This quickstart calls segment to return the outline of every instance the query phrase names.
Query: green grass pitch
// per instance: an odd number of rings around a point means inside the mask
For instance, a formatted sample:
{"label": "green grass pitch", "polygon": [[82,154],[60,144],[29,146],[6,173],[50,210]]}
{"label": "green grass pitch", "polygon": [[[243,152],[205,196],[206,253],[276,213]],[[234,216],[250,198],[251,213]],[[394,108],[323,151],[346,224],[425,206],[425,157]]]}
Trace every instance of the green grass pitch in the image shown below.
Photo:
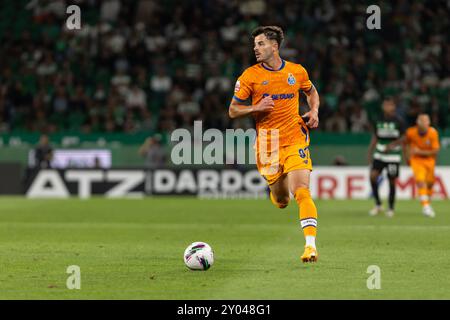
{"label": "green grass pitch", "polygon": [[[315,264],[301,264],[299,257],[303,251],[304,239],[299,225],[297,205],[294,201],[284,210],[277,209],[267,200],[199,200],[191,198],[158,198],[110,200],[99,198],[87,200],[28,200],[23,198],[1,197],[0,205],[0,299],[450,299],[450,202],[437,200],[434,205],[437,216],[434,220],[422,216],[417,201],[397,201],[396,217],[390,219],[383,216],[369,217],[367,213],[372,206],[372,201],[340,201],[330,200],[316,201],[319,212],[318,247],[320,260]],[[183,263],[183,251],[193,241],[206,241],[215,250],[215,263],[207,272],[189,271]],[[81,270],[81,290],[68,290],[66,268],[71,265],[78,265]],[[381,289],[369,290],[366,285],[369,275],[367,268],[371,265],[378,265],[381,271]]]}

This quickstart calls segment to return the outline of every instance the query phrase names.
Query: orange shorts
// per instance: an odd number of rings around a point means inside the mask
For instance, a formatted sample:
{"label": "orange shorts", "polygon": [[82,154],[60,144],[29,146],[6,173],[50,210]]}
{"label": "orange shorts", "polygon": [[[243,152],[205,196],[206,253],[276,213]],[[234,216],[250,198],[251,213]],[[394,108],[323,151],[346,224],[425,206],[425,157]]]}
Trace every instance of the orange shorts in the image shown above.
{"label": "orange shorts", "polygon": [[433,158],[433,161],[418,159],[411,159],[411,160],[410,164],[416,181],[423,181],[429,183],[433,183],[435,179],[434,173],[435,167],[435,162]]}
{"label": "orange shorts", "polygon": [[312,171],[312,161],[310,157],[309,146],[307,145],[299,145],[284,146],[280,147],[278,152],[273,152],[270,154],[257,151],[255,155],[256,157],[256,164],[259,172],[266,180],[269,185],[274,183],[283,175],[288,173],[288,172],[300,169],[307,169]]}

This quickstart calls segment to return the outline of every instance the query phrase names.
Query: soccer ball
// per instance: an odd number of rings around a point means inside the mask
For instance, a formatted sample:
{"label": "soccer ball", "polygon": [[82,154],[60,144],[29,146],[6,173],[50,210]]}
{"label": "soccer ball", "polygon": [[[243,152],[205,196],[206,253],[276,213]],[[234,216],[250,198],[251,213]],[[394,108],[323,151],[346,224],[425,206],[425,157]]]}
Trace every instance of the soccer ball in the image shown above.
{"label": "soccer ball", "polygon": [[203,242],[194,242],[187,247],[184,253],[184,262],[187,267],[192,270],[207,270],[211,267],[214,262],[213,250],[207,243]]}

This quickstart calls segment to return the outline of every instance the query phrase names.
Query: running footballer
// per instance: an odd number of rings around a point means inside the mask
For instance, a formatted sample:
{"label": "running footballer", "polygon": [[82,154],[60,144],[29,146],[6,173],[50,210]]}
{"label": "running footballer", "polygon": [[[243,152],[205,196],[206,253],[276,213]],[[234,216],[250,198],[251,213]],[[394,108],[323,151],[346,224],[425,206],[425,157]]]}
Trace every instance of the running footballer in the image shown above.
{"label": "running footballer", "polygon": [[[317,229],[317,210],[309,190],[310,176],[312,165],[309,149],[310,138],[308,130],[318,127],[319,95],[309,78],[308,73],[302,65],[284,60],[280,56],[279,50],[284,37],[282,29],[276,26],[263,26],[255,29],[252,33],[254,41],[254,52],[258,63],[245,70],[236,82],[234,95],[229,108],[229,114],[231,118],[253,115],[256,123],[257,137],[255,145],[257,169],[266,180],[270,189],[270,198],[273,204],[280,209],[288,206],[291,192],[293,194],[298,205],[300,222],[306,241],[304,252],[301,256],[302,262],[316,262],[318,257],[315,241]],[[299,91],[305,93],[310,110],[302,118],[299,114]],[[251,99],[250,106],[246,101]]]}

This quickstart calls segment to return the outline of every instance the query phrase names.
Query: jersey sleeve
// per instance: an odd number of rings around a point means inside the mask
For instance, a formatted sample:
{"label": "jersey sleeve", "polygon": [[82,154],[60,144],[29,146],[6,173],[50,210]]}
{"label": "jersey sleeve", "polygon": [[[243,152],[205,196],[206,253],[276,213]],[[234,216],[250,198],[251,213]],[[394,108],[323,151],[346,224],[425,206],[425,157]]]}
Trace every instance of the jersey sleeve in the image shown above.
{"label": "jersey sleeve", "polygon": [[239,102],[245,102],[252,94],[252,88],[250,76],[247,70],[237,79],[234,90],[234,94],[233,99],[237,100]]}
{"label": "jersey sleeve", "polygon": [[437,131],[438,130],[433,130],[431,145],[433,149],[439,149],[440,147],[439,139],[439,135]]}
{"label": "jersey sleeve", "polygon": [[309,78],[308,72],[306,70],[303,66],[300,66],[300,75],[299,86],[301,91],[308,92],[312,87],[312,83]]}

